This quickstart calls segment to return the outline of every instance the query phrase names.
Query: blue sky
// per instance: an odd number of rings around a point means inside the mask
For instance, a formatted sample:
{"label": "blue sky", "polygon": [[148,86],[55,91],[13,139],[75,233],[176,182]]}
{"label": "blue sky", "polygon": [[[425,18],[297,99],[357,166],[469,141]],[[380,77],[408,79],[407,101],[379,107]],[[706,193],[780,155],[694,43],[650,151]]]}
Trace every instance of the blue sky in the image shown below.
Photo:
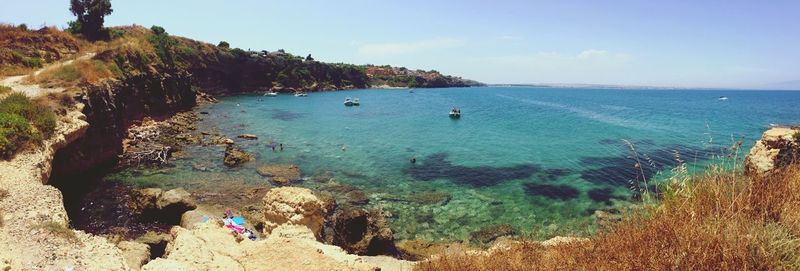
{"label": "blue sky", "polygon": [[[299,1],[111,0],[115,12],[106,19],[106,25],[161,25],[170,33],[214,43],[224,39],[234,47],[273,50],[282,48],[299,55],[312,54],[317,60],[332,62],[387,64],[435,70],[490,83],[583,83],[699,87],[756,87],[766,84],[800,79],[800,1],[471,1],[348,1]],[[64,27],[71,18],[67,0],[0,0],[0,22],[38,26],[44,24]]]}

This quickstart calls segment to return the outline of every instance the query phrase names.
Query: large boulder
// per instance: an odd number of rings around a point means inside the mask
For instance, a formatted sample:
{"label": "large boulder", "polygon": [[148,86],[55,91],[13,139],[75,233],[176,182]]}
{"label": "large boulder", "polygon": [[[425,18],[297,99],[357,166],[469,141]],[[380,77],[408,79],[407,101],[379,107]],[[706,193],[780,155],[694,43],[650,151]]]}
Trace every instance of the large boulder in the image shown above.
{"label": "large boulder", "polygon": [[257,167],[257,172],[261,175],[270,178],[274,182],[279,185],[286,185],[291,182],[301,180],[301,172],[298,166],[289,164],[277,164],[273,165],[261,165]]}
{"label": "large boulder", "polygon": [[183,213],[196,209],[197,206],[194,201],[190,193],[181,188],[177,188],[163,192],[156,202],[156,207],[164,218],[162,220],[175,224],[179,223]]}
{"label": "large boulder", "polygon": [[333,208],[333,204],[325,201],[314,195],[309,189],[296,187],[281,187],[269,190],[264,197],[263,201],[265,205],[264,210],[264,232],[269,233],[274,229],[281,225],[287,224],[294,225],[305,225],[312,231],[317,238],[321,238],[325,218],[329,211]]}
{"label": "large boulder", "polygon": [[129,205],[132,211],[143,218],[148,219],[161,221],[166,223],[179,224],[183,213],[194,209],[197,207],[190,193],[181,188],[174,189],[164,192],[158,188],[146,188],[142,189],[134,190]]}
{"label": "large boulder", "polygon": [[351,253],[362,255],[373,255],[396,254],[396,250],[394,245],[393,232],[388,226],[382,214],[376,211],[369,212],[360,208],[345,208],[336,211],[332,219],[332,226],[333,230],[332,243],[342,248]]}
{"label": "large boulder", "polygon": [[135,270],[138,270],[145,264],[150,260],[150,246],[146,244],[130,241],[120,241],[117,245],[120,249],[125,260],[129,267]]}
{"label": "large boulder", "polygon": [[751,149],[745,161],[745,171],[749,174],[753,174],[757,175],[766,174],[774,170],[785,166],[800,158],[800,127],[789,128],[783,127],[768,129]]}
{"label": "large boulder", "polygon": [[255,159],[254,155],[246,152],[238,147],[234,145],[228,145],[226,148],[223,161],[226,166],[231,167],[236,167],[244,163],[251,161]]}

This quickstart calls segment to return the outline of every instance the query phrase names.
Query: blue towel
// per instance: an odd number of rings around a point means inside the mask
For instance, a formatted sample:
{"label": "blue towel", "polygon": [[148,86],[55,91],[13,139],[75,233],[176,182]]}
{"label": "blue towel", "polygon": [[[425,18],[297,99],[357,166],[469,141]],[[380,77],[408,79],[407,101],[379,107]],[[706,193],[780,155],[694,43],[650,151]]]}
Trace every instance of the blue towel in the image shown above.
{"label": "blue towel", "polygon": [[244,225],[245,223],[245,221],[243,217],[241,216],[236,216],[232,218],[232,221],[238,225]]}

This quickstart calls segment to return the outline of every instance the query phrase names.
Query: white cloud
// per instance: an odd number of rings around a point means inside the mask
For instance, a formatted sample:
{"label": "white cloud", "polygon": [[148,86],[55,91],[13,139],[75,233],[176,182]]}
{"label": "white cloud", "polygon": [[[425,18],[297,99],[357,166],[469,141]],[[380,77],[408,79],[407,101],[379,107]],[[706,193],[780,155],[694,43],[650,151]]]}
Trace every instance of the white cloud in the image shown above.
{"label": "white cloud", "polygon": [[391,55],[415,53],[417,52],[442,49],[450,48],[459,46],[463,43],[459,40],[449,38],[438,38],[434,39],[424,40],[409,42],[381,43],[368,43],[359,45],[358,50],[359,53],[365,55]]}

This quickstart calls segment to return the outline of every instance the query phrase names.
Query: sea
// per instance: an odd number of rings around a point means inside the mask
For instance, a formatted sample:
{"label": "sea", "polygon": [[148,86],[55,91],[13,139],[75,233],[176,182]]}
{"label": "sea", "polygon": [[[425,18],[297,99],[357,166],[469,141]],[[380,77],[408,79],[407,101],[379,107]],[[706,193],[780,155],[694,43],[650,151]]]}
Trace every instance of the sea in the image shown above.
{"label": "sea", "polygon": [[[198,131],[213,131],[234,139],[245,151],[255,154],[257,160],[236,168],[222,166],[224,146],[188,146],[172,169],[154,174],[142,174],[139,169],[129,169],[106,176],[109,181],[119,181],[139,186],[182,187],[212,191],[229,183],[245,183],[270,187],[276,185],[254,170],[260,164],[293,164],[299,166],[305,179],[291,184],[319,191],[334,186],[362,190],[369,201],[365,207],[383,211],[397,239],[422,239],[434,241],[474,241],[476,232],[499,225],[511,226],[517,234],[541,238],[562,234],[577,235],[590,234],[597,230],[597,211],[613,213],[641,199],[644,193],[658,194],[657,184],[668,182],[679,167],[700,175],[707,166],[724,164],[736,171],[749,149],[765,130],[773,126],[800,123],[800,92],[740,90],[674,90],[508,87],[476,87],[437,89],[372,89],[310,93],[307,97],[246,95],[223,97],[216,103],[202,106]],[[344,106],[343,101],[347,98],[360,98],[360,106]],[[463,113],[459,119],[450,118],[448,112],[456,106]],[[258,135],[258,140],[237,139],[243,133]],[[270,148],[283,143],[284,150]]]}

